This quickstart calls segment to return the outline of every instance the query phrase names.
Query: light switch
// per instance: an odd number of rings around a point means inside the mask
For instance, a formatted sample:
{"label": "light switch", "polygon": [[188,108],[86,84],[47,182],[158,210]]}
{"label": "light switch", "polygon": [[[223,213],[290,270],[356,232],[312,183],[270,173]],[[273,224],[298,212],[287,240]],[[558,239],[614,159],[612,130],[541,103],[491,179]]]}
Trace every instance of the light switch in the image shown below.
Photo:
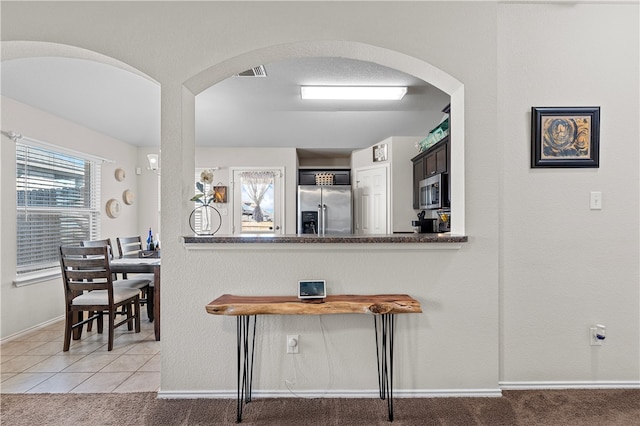
{"label": "light switch", "polygon": [[590,197],[590,209],[593,210],[601,210],[602,208],[602,193],[599,191],[594,191],[596,192],[591,192]]}

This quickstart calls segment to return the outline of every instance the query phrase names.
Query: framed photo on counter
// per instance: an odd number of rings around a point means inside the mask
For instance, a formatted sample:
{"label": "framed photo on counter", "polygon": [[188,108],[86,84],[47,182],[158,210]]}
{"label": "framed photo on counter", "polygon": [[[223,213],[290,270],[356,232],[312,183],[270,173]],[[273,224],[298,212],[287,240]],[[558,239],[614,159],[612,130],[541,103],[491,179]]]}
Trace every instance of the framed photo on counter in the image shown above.
{"label": "framed photo on counter", "polygon": [[531,107],[531,130],[532,134],[531,147],[531,168],[553,168],[551,167],[570,168],[599,168],[599,160],[600,107]]}

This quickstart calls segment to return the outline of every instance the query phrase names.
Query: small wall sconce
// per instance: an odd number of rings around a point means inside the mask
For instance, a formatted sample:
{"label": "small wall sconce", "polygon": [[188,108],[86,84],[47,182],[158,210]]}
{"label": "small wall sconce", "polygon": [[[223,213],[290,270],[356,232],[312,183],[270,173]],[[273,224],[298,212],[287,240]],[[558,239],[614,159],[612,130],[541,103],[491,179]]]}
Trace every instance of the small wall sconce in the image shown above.
{"label": "small wall sconce", "polygon": [[160,175],[159,160],[159,155],[157,154],[147,154],[148,161],[149,165],[148,170],[152,171],[158,175]]}

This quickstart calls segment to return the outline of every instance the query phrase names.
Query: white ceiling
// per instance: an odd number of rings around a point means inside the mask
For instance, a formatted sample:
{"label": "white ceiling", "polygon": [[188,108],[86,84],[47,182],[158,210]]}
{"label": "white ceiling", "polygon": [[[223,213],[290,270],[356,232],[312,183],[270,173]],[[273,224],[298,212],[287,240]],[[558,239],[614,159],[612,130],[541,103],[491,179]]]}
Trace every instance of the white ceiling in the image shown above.
{"label": "white ceiling", "polygon": [[[310,150],[342,150],[368,147],[390,136],[424,136],[442,119],[442,108],[450,101],[447,95],[421,80],[398,71],[371,63],[341,58],[307,58],[282,61],[265,65],[267,77],[231,77],[209,88],[196,97],[196,146],[294,147]],[[155,147],[160,145],[160,88],[154,82],[120,68],[82,59],[43,57],[2,61],[1,74],[3,95],[134,145]],[[304,101],[300,99],[299,86],[304,85],[408,85],[408,93],[402,101],[370,101],[362,102],[340,101]],[[22,134],[21,129],[1,129],[7,131],[12,130]]]}

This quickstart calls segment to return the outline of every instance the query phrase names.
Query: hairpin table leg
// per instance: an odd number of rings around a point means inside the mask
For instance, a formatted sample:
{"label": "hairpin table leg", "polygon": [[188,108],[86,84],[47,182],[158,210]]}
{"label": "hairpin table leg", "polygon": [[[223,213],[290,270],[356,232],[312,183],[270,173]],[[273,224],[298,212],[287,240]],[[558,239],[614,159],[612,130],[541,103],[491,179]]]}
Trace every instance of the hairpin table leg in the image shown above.
{"label": "hairpin table leg", "polygon": [[242,419],[243,404],[251,402],[252,386],[253,366],[255,347],[256,321],[256,315],[253,316],[253,329],[251,332],[251,339],[249,335],[251,326],[251,316],[245,315],[237,316],[237,417],[236,422],[240,423]]}
{"label": "hairpin table leg", "polygon": [[[384,400],[387,399],[388,409],[388,417],[389,421],[393,421],[393,349],[394,326],[395,318],[395,314],[374,315],[374,321],[376,344],[376,350],[378,369],[378,375],[380,399]],[[377,326],[380,321],[380,327]]]}

